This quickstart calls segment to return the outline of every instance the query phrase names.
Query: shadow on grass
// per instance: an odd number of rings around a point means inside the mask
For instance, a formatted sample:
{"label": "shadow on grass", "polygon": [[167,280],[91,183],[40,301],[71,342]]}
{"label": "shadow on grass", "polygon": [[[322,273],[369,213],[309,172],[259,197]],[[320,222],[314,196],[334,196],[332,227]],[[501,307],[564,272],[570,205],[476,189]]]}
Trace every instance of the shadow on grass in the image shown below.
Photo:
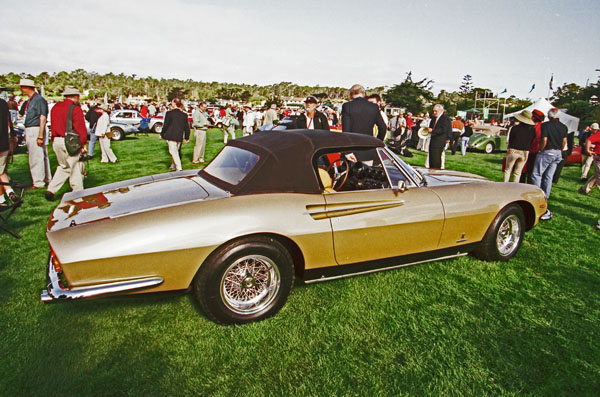
{"label": "shadow on grass", "polygon": [[[141,310],[149,317],[123,315],[123,309],[150,308],[157,309],[170,303],[165,297],[147,297],[123,300],[122,298],[90,301],[77,301],[43,305],[37,322],[41,330],[31,335],[26,347],[25,360],[20,366],[21,371],[12,372],[10,384],[19,389],[11,391],[17,395],[35,395],[44,389],[52,394],[59,392],[68,395],[124,395],[136,390],[135,394],[168,395],[173,391],[167,387],[170,370],[170,357],[164,346],[157,342],[155,335],[151,330],[157,326],[156,310]],[[99,323],[98,319],[106,319],[105,323]]]}

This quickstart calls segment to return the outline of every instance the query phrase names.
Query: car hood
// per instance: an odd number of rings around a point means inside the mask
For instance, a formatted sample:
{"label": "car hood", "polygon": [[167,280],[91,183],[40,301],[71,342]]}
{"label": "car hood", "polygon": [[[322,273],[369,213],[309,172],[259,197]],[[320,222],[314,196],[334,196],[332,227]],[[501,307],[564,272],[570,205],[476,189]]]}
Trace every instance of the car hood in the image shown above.
{"label": "car hood", "polygon": [[418,167],[418,170],[423,176],[427,185],[432,186],[455,184],[464,183],[489,182],[489,179],[478,175],[464,172],[448,170],[437,170]]}
{"label": "car hood", "polygon": [[65,194],[61,202],[54,211],[47,225],[47,231],[53,231],[65,228],[157,209],[210,199],[226,197],[230,194],[216,187],[197,175],[197,170],[181,171],[133,179]]}

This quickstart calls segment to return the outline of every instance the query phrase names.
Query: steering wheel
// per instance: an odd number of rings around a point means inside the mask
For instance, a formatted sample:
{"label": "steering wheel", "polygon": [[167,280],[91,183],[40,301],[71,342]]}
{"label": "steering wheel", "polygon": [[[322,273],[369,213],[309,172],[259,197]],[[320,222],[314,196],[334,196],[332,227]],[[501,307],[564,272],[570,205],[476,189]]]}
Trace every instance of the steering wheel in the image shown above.
{"label": "steering wheel", "polygon": [[[335,191],[340,191],[346,182],[348,178],[349,172],[349,162],[345,158],[341,157],[331,163],[325,170],[328,172],[333,168],[334,170],[334,174],[333,178],[332,187]],[[345,168],[345,170],[341,172],[338,172],[337,168]],[[337,164],[340,167],[336,167]]]}

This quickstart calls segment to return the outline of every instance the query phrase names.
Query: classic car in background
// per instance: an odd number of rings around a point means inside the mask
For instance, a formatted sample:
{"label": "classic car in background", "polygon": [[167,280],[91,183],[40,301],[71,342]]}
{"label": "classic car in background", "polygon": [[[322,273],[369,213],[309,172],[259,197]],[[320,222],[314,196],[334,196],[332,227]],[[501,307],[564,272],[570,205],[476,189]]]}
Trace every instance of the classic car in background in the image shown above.
{"label": "classic car in background", "polygon": [[488,154],[492,153],[496,150],[507,150],[507,129],[498,126],[485,125],[481,126],[473,126],[473,134],[470,138],[468,144],[468,149],[482,150],[483,152]]}
{"label": "classic car in background", "polygon": [[117,141],[125,139],[126,135],[137,133],[139,130],[138,126],[133,125],[129,124],[111,121],[109,125],[109,129],[112,134],[111,140]]}
{"label": "classic car in background", "polygon": [[[121,129],[127,134],[127,130],[133,130],[133,132],[138,132],[143,119],[141,114],[137,110],[123,109],[120,109],[111,111],[110,117],[111,123],[125,124],[130,126],[133,128]],[[159,133],[162,131],[163,121],[163,115],[158,115],[149,118],[149,122],[147,127],[151,132]],[[113,140],[119,140],[123,138],[118,139],[113,137]]]}
{"label": "classic car in background", "polygon": [[506,261],[518,252],[525,232],[535,226],[547,208],[543,191],[532,185],[492,182],[480,176],[461,172],[410,167],[379,140],[367,135],[310,130],[289,130],[284,132],[267,131],[230,141],[204,170],[193,170],[143,177],[65,194],[48,221],[47,234],[50,250],[47,272],[48,283],[41,296],[42,301],[85,298],[117,293],[135,293],[190,289],[207,317],[222,324],[244,323],[263,319],[276,313],[286,302],[295,277],[309,283],[460,256],[472,253],[483,260]]}

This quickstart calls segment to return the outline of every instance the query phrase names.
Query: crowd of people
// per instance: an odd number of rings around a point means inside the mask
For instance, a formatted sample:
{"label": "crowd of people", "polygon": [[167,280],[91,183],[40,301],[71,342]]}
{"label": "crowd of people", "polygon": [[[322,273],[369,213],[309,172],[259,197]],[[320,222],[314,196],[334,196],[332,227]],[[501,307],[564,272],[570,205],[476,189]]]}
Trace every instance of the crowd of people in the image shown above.
{"label": "crowd of people", "polygon": [[[384,111],[381,98],[376,94],[366,97],[364,87],[356,83],[349,91],[350,100],[342,105],[340,114],[334,107],[319,106],[319,100],[313,96],[306,97],[304,108],[299,110],[283,109],[274,104],[265,109],[254,109],[249,105],[238,108],[231,105],[210,108],[206,101],[187,107],[182,99],[176,98],[168,103],[141,103],[136,108],[144,119],[158,115],[164,118],[160,137],[165,140],[172,159],[170,170],[182,171],[181,144],[189,142],[192,131],[195,139],[192,164],[204,164],[207,132],[209,127],[220,125],[225,143],[234,138],[236,129],[241,129],[244,136],[253,134],[259,129],[273,129],[280,120],[287,118],[287,128],[338,130],[375,136],[381,140],[385,140],[402,155],[411,155],[407,148],[412,141],[416,149],[427,152],[426,167],[437,169],[445,168],[446,151],[450,149],[452,156],[459,150],[465,156],[469,139],[473,133],[474,120],[464,120],[459,116],[451,120],[442,104],[434,104],[431,117],[425,113],[416,116],[402,112],[389,119]],[[100,144],[101,162],[117,163],[118,159],[110,147],[110,109],[135,108],[131,105],[113,104],[80,104],[80,91],[68,85],[63,92],[64,100],[49,107],[48,103],[36,90],[34,81],[27,79],[20,79],[21,93],[28,99],[19,105],[15,100],[0,100],[0,206],[9,205],[19,200],[12,189],[6,172],[8,157],[14,146],[13,128],[19,115],[23,117],[31,178],[31,189],[45,189],[45,197],[51,201],[67,179],[73,191],[84,189],[81,161],[93,158],[96,141]],[[552,109],[546,114],[536,109],[531,112],[524,110],[508,121],[509,125],[503,181],[508,183],[512,175],[513,182],[530,183],[542,188],[548,200],[567,151],[567,127],[559,121],[559,109]],[[592,123],[579,136],[582,153],[582,169],[580,194],[588,194],[596,186],[600,187],[600,136],[598,123]],[[51,174],[47,150],[48,138],[51,142],[58,164],[55,173]],[[554,216],[548,208],[541,219],[546,220]],[[594,176],[587,178],[593,165]],[[50,119],[50,134],[45,133]],[[88,132],[91,138],[87,148]]]}

